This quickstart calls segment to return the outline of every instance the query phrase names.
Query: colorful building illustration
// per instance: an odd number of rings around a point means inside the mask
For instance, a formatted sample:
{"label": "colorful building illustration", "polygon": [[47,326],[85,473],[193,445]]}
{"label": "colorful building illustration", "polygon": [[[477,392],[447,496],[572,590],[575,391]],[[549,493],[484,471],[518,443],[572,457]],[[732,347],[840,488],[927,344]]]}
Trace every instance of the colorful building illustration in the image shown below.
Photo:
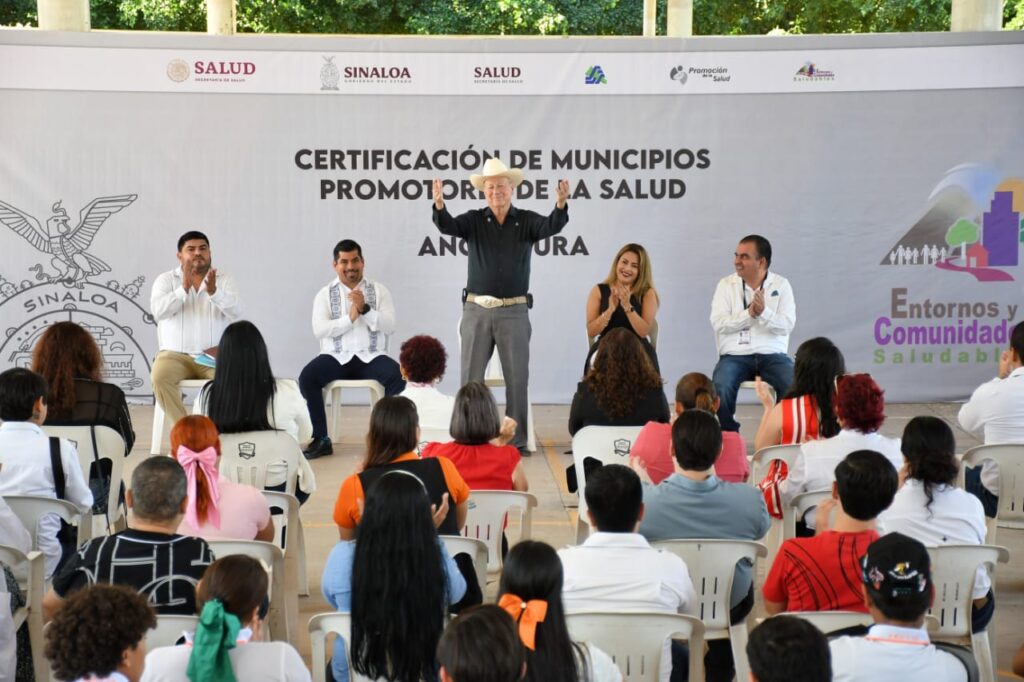
{"label": "colorful building illustration", "polygon": [[967,249],[966,256],[966,265],[970,268],[988,267],[989,263],[989,256],[988,251],[982,243],[976,242]]}
{"label": "colorful building illustration", "polygon": [[989,210],[983,214],[982,229],[982,243],[988,255],[987,266],[1017,266],[1019,257],[1020,231],[1020,214],[1013,210],[1013,193],[1008,191],[995,191]]}

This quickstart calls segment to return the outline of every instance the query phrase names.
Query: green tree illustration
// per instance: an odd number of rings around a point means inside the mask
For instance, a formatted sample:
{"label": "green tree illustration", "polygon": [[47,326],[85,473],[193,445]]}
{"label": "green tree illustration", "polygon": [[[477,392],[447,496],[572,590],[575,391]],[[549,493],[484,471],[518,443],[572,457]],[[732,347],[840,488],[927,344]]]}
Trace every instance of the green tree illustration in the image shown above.
{"label": "green tree illustration", "polygon": [[978,241],[980,236],[980,230],[978,225],[973,221],[966,218],[961,218],[952,225],[948,230],[945,238],[946,244],[953,248],[960,246],[961,250],[961,256],[967,265],[966,246],[972,244]]}

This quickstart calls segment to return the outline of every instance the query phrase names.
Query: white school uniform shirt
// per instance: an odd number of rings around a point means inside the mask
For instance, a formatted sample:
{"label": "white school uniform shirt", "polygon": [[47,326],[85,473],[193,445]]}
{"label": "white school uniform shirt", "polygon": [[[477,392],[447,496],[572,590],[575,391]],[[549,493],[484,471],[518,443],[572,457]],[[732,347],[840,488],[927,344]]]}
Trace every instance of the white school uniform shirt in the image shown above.
{"label": "white school uniform shirt", "polygon": [[[995,378],[983,384],[976,389],[969,400],[961,408],[958,416],[960,424],[965,430],[976,433],[983,432],[985,444],[1011,443],[1024,443],[1024,367],[1013,370],[1005,379]],[[994,495],[999,495],[998,476],[998,466],[993,460],[983,461],[981,479],[984,487]]]}
{"label": "white school uniform shirt", "polygon": [[[900,449],[901,439],[889,438],[876,432],[866,433],[851,429],[842,429],[839,434],[831,438],[802,443],[801,448],[788,472],[787,478],[780,483],[779,488],[784,504],[788,505],[801,492],[830,489],[835,479],[835,467],[850,453],[860,450],[872,450],[880,453],[888,459],[897,471],[903,466],[903,457]],[[815,528],[814,507],[805,514],[804,521],[811,528]]]}
{"label": "white school uniform shirt", "polygon": [[[312,315],[313,335],[319,340],[321,353],[334,357],[341,365],[346,365],[354,356],[367,363],[379,356],[387,354],[389,337],[395,330],[395,310],[390,292],[381,283],[363,278],[353,290],[341,283],[339,279],[335,278],[318,292],[314,300]],[[371,311],[351,321],[348,314],[349,306],[347,295],[356,289],[363,292],[365,302],[371,306]]]}
{"label": "white school uniform shirt", "polygon": [[[32,495],[56,498],[53,470],[50,457],[49,439],[40,427],[30,422],[4,422],[0,427],[0,495]],[[65,439],[60,439],[60,456],[65,475],[65,498],[74,504],[84,513],[93,505],[93,496],[85,480],[75,447]],[[51,576],[61,557],[61,548],[56,536],[60,528],[60,517],[50,514],[40,519],[37,528],[37,544],[45,559],[45,576]]]}
{"label": "white school uniform shirt", "polygon": [[[558,553],[563,565],[563,605],[567,613],[594,611],[628,612],[645,611],[694,614],[697,600],[688,569],[681,558],[669,552],[653,548],[643,536],[635,533],[593,532],[582,545],[560,549]],[[663,650],[660,669],[660,680],[668,682],[671,670],[671,650],[667,645]]]}
{"label": "white school uniform shirt", "polygon": [[[228,651],[234,673],[237,680],[247,682],[310,682],[311,676],[301,657],[291,644],[284,642],[248,642],[236,646]],[[183,645],[155,648],[146,655],[146,663],[141,682],[190,682],[186,673],[192,647]]]}
{"label": "white school uniform shirt", "polygon": [[420,428],[449,431],[456,398],[444,394],[434,386],[407,382],[406,387],[401,395],[413,401],[417,408]]}
{"label": "white school uniform shirt", "polygon": [[[908,478],[896,494],[892,505],[878,516],[877,522],[879,534],[898,532],[918,540],[927,546],[940,546],[950,544],[985,544],[986,526],[983,506],[978,498],[962,489],[947,485],[935,486],[932,491],[933,499],[930,507],[926,508],[927,500],[923,483],[919,480]],[[987,570],[979,565],[972,598],[978,599],[986,596],[992,584]]]}
{"label": "white school uniform shirt", "polygon": [[163,273],[155,280],[151,295],[151,311],[157,322],[159,349],[194,355],[219,344],[220,337],[227,326],[241,317],[241,306],[236,283],[233,277],[219,270],[216,276],[216,291],[212,297],[206,291],[205,277],[198,290],[191,288],[186,292],[182,285],[182,270],[180,266],[172,271]]}
{"label": "white school uniform shirt", "polygon": [[[716,336],[716,343],[719,355],[775,354],[788,352],[789,338],[796,321],[796,308],[792,288],[784,277],[769,271],[763,284],[765,307],[759,317],[753,319],[745,309],[752,302],[755,290],[746,285],[741,277],[735,273],[722,278],[717,285],[712,301],[710,320]],[[750,343],[740,345],[740,333],[744,330],[750,330]],[[743,305],[745,294],[747,306]]]}
{"label": "white school uniform shirt", "polygon": [[877,682],[885,680],[897,680],[901,682],[967,682],[967,670],[962,663],[951,654],[937,649],[931,644],[926,630],[877,624],[871,627],[866,637],[843,636],[830,641],[831,664],[834,682]]}

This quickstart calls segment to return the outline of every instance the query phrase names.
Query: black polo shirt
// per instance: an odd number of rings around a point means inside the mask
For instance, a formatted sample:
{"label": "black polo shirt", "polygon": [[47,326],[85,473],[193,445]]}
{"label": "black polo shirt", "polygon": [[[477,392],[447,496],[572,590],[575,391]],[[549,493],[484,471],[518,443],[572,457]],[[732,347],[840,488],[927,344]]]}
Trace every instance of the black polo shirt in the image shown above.
{"label": "black polo shirt", "polygon": [[467,239],[469,250],[467,289],[470,293],[506,298],[525,295],[529,292],[530,262],[534,243],[559,233],[568,222],[568,205],[562,209],[556,208],[547,216],[511,206],[503,224],[499,224],[489,207],[469,211],[453,218],[446,208],[439,210],[433,206],[433,221],[442,234]]}

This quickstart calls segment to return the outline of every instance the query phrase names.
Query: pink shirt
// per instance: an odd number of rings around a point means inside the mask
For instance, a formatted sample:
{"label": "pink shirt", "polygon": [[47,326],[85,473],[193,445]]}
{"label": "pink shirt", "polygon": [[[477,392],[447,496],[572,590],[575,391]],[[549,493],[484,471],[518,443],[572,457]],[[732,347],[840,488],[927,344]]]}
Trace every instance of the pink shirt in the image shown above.
{"label": "pink shirt", "polygon": [[[645,465],[652,482],[656,485],[669,476],[674,471],[671,453],[671,424],[648,422],[638,435],[630,454],[639,458]],[[740,483],[745,482],[749,469],[746,453],[746,444],[738,432],[723,432],[723,450],[714,467],[717,477],[727,482]]]}
{"label": "pink shirt", "polygon": [[251,486],[235,483],[221,475],[218,480],[220,495],[219,506],[220,514],[220,528],[213,527],[208,521],[197,528],[183,520],[177,529],[180,535],[200,537],[206,539],[231,539],[254,540],[259,530],[265,527],[270,521],[270,512],[268,504],[260,491]]}

